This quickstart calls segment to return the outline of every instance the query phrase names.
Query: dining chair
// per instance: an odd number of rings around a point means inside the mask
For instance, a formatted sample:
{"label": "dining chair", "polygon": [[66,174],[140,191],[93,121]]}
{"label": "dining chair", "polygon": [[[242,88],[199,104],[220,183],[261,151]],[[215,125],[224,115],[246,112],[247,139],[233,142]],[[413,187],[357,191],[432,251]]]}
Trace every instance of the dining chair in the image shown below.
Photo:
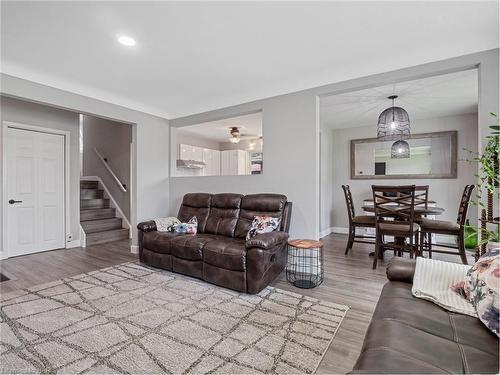
{"label": "dining chair", "polygon": [[[428,199],[429,185],[415,185],[415,206],[423,206],[426,210],[428,207]],[[390,194],[387,193],[384,195],[389,196],[400,196],[400,193]],[[409,192],[405,192],[403,193],[410,194],[410,192]]]}
{"label": "dining chair", "polygon": [[[424,250],[428,251],[429,258],[432,258],[432,253],[439,253],[459,255],[463,264],[468,264],[465,248],[464,235],[464,226],[466,221],[468,208],[470,201],[471,195],[476,185],[466,185],[464,189],[460,203],[456,222],[439,220],[433,220],[422,218],[420,237],[420,252],[422,255]],[[431,234],[439,234],[456,236],[457,242],[457,246],[455,246],[444,244],[439,244],[440,247],[455,249],[458,249],[458,252],[448,251],[432,248]],[[427,235],[428,240],[426,245],[424,240]]]}
{"label": "dining chair", "polygon": [[[399,253],[407,251],[412,259],[415,254],[418,254],[419,226],[415,221],[415,185],[391,186],[382,186],[372,185],[373,199],[376,218],[376,238],[375,251],[373,263],[373,269],[376,268],[379,257],[383,258],[383,252],[389,248]],[[385,242],[385,236],[390,236],[394,238],[394,242]],[[407,244],[406,239],[409,240]]]}
{"label": "dining chair", "polygon": [[348,241],[345,252],[346,256],[352,247],[354,242],[359,243],[363,243],[374,244],[374,241],[365,241],[362,239],[374,239],[374,237],[362,236],[356,235],[356,228],[375,228],[375,216],[361,215],[356,216],[352,196],[349,185],[342,185],[342,189],[343,189],[347,207],[349,223],[349,233]]}
{"label": "dining chair", "polygon": [[429,192],[429,185],[416,185],[415,188],[415,206],[422,206],[426,209],[428,208],[428,204],[429,202],[428,198]]}

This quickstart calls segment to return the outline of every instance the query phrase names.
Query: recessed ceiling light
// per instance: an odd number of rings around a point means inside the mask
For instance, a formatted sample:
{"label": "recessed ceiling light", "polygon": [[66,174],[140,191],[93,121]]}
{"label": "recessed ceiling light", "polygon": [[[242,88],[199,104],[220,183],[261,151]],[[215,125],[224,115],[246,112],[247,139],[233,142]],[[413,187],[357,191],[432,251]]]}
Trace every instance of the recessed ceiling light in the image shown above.
{"label": "recessed ceiling light", "polygon": [[130,47],[136,45],[136,41],[132,38],[128,36],[123,35],[119,35],[117,38],[119,42],[123,45]]}

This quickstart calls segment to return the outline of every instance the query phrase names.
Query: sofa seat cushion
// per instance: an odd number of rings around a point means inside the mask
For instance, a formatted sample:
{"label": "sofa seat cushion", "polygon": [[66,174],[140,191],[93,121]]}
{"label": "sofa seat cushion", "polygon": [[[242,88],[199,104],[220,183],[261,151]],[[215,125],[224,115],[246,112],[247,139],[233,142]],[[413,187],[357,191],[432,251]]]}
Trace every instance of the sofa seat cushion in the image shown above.
{"label": "sofa seat cushion", "polygon": [[171,243],[172,239],[180,236],[181,234],[169,232],[160,232],[154,231],[152,232],[145,232],[143,235],[143,247],[149,250],[157,253],[166,254],[171,254]]}
{"label": "sofa seat cushion", "polygon": [[204,262],[214,266],[229,270],[240,271],[246,270],[246,255],[245,240],[237,238],[227,238],[222,237],[219,240],[207,243],[203,249],[203,258]]}
{"label": "sofa seat cushion", "polygon": [[[430,367],[434,367],[448,373],[485,373],[496,367],[498,357],[471,346],[465,345],[459,345],[455,342],[411,326],[397,320],[384,319],[372,321],[367,334],[367,339],[365,343],[369,351],[382,349],[398,353],[398,357],[411,358],[416,362],[424,363]],[[368,367],[372,373],[379,373],[381,368]],[[404,369],[394,369],[395,373],[405,372]],[[385,365],[382,372],[386,371]]]}
{"label": "sofa seat cushion", "polygon": [[448,372],[431,364],[414,359],[412,356],[405,355],[397,351],[390,348],[376,347],[378,348],[371,348],[363,352],[358,359],[355,367],[351,374],[373,374],[377,373],[386,374],[431,374],[448,373]]}
{"label": "sofa seat cushion", "polygon": [[494,355],[498,348],[498,342],[495,337],[488,332],[477,318],[444,310],[430,301],[414,298],[411,293],[411,284],[396,282],[392,282],[385,285],[380,298],[381,303],[377,304],[376,310],[374,314],[374,319],[379,319],[398,321],[404,324],[442,338],[453,341],[463,345],[471,346]]}
{"label": "sofa seat cushion", "polygon": [[222,238],[219,236],[207,234],[199,234],[193,235],[185,234],[172,239],[171,244],[171,254],[179,258],[189,260],[203,260],[203,249],[206,244],[212,241]]}
{"label": "sofa seat cushion", "polygon": [[477,318],[449,312],[430,302],[412,297],[411,291],[412,284],[394,281],[386,284],[382,292],[367,333],[361,354],[354,368],[354,373],[425,373],[489,373],[498,371],[498,339],[485,328]]}

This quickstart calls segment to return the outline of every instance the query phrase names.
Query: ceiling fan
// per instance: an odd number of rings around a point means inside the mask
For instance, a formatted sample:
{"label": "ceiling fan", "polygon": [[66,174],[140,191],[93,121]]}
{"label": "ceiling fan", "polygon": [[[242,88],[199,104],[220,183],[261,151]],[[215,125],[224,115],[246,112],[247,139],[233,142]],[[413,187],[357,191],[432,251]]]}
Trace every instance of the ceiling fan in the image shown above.
{"label": "ceiling fan", "polygon": [[235,143],[235,144],[240,142],[240,140],[246,138],[246,139],[251,138],[256,138],[260,137],[258,135],[248,134],[241,134],[239,129],[241,128],[235,126],[233,127],[229,127],[230,137],[228,142]]}

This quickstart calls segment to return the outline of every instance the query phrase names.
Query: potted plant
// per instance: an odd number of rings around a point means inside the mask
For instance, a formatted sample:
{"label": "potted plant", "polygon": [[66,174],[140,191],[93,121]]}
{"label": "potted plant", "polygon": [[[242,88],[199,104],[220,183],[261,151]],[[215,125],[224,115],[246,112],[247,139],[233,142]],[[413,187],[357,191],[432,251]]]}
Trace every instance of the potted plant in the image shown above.
{"label": "potted plant", "polygon": [[[485,199],[489,195],[498,202],[500,195],[499,155],[500,151],[499,141],[500,137],[500,128],[498,118],[495,113],[489,113],[496,119],[496,125],[490,126],[491,134],[487,136],[488,142],[482,153],[465,150],[474,156],[466,161],[471,162],[478,162],[480,167],[478,174],[475,175],[478,179],[476,198],[471,201],[483,207]],[[492,224],[497,226],[495,230],[477,228],[481,235],[481,242],[477,245],[487,244],[488,249],[496,248],[500,248],[500,229],[498,224]],[[470,230],[466,238],[470,238],[478,235]],[[498,222],[498,217],[494,219]]]}
{"label": "potted plant", "polygon": [[481,232],[481,240],[479,244],[480,247],[483,243],[487,245],[487,251],[489,252],[496,249],[500,249],[500,227],[499,229],[498,225],[496,230],[482,229]]}

